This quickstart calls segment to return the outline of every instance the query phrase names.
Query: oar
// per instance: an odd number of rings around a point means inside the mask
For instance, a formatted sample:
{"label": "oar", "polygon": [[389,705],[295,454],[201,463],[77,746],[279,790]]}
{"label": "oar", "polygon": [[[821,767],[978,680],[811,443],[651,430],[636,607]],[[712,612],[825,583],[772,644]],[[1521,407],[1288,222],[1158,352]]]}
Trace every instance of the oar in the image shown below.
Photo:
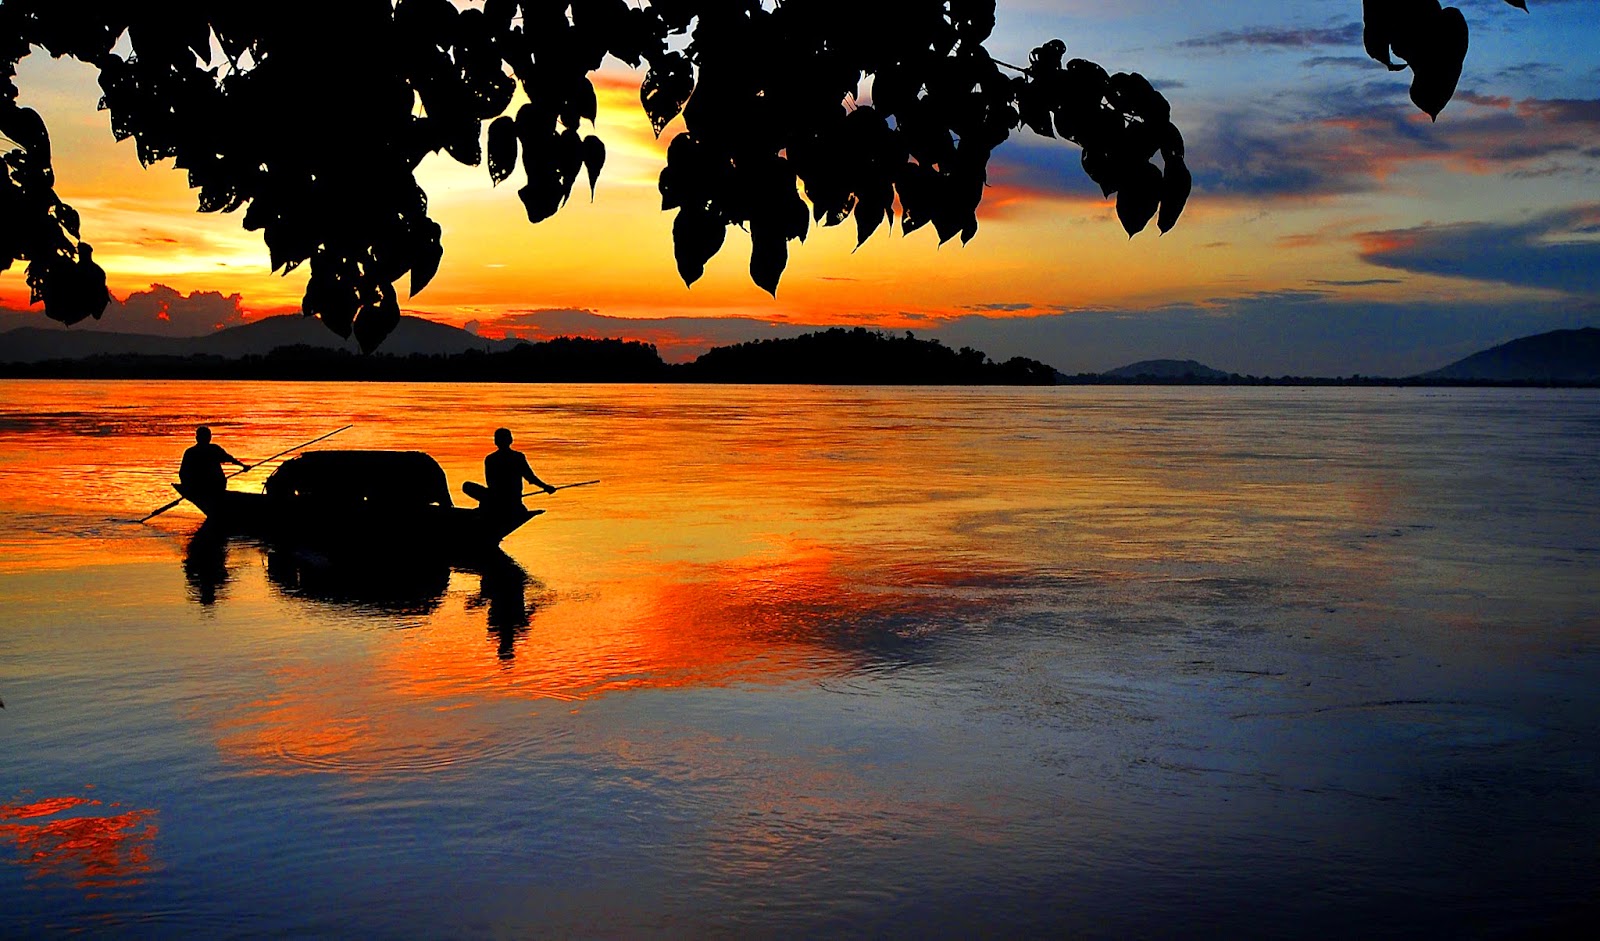
{"label": "oar", "polygon": [[[570,488],[597,484],[601,481],[597,479],[588,481],[561,485],[552,488],[552,492]],[[525,497],[542,495],[546,493],[545,491],[526,492],[521,496]]]}
{"label": "oar", "polygon": [[[298,450],[326,439],[354,426],[347,425],[312,440],[294,446],[232,473],[226,475],[224,479],[229,479],[247,472],[269,462]],[[184,501],[185,497],[179,497],[136,522],[143,523],[175,507]]]}

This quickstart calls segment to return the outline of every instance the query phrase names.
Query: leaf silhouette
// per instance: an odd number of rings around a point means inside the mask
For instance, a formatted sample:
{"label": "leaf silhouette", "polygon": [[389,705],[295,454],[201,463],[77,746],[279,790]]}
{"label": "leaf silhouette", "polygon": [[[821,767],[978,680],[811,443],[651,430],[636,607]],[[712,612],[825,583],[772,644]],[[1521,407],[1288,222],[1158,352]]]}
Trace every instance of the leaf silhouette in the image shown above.
{"label": "leaf silhouette", "polygon": [[[1469,44],[1469,29],[1464,15],[1455,7],[1444,7],[1436,0],[1363,0],[1364,44],[1368,55],[1394,71],[1410,67],[1414,74],[1409,96],[1417,107],[1435,119],[1452,98],[1460,78]],[[1506,0],[1511,5],[1527,11],[1526,0]],[[1394,55],[1403,61],[1396,64]]]}
{"label": "leaf silhouette", "polygon": [[726,237],[726,223],[707,209],[687,206],[679,210],[673,226],[674,249],[678,270],[687,287],[691,285],[704,274],[705,265],[720,249]]}
{"label": "leaf silhouette", "polygon": [[751,225],[752,250],[750,260],[750,275],[757,285],[775,297],[781,276],[787,264],[788,256],[787,241],[780,226],[766,219],[756,219]]}
{"label": "leaf silhouette", "polygon": [[378,282],[360,307],[354,319],[353,332],[363,352],[371,353],[399,323],[400,311],[395,293],[391,285],[385,282]]}
{"label": "leaf silhouette", "polygon": [[659,138],[668,123],[680,113],[694,90],[693,67],[681,53],[673,52],[654,58],[641,87],[641,103],[651,122],[655,135]]}
{"label": "leaf silhouette", "polygon": [[1457,8],[1443,8],[1428,26],[1431,31],[1428,44],[1420,55],[1411,62],[1414,75],[1410,96],[1414,104],[1435,120],[1452,97],[1459,81],[1469,44],[1468,27],[1464,17]]}
{"label": "leaf silhouette", "polygon": [[515,122],[509,117],[501,116],[489,125],[487,149],[488,155],[488,167],[492,182],[496,185],[509,178],[516,164],[518,149],[518,143]]}
{"label": "leaf silhouette", "polygon": [[1159,193],[1160,206],[1157,221],[1159,231],[1164,234],[1174,227],[1189,197],[1192,185],[1192,178],[1182,156],[1177,153],[1164,157],[1165,166]]}
{"label": "leaf silhouette", "polygon": [[1117,194],[1116,211],[1120,222],[1131,238],[1144,228],[1155,214],[1160,203],[1162,191],[1162,174],[1154,165],[1147,163],[1135,164],[1121,179]]}
{"label": "leaf silhouette", "polygon": [[598,178],[604,166],[606,158],[606,148],[599,137],[591,135],[582,140],[582,162],[587,174],[591,192],[591,199],[593,199]]}

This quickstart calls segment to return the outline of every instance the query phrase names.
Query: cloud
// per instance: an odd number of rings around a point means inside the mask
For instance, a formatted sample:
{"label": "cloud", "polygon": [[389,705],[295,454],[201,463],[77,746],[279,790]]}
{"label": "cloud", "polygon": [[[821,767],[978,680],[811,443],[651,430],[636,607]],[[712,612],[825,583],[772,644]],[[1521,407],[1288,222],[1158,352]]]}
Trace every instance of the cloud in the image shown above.
{"label": "cloud", "polygon": [[973,311],[994,312],[1016,312],[1027,311],[1035,309],[1036,305],[1029,303],[982,303],[978,304],[963,305],[960,309]]}
{"label": "cloud", "polygon": [[[184,337],[203,336],[227,327],[242,325],[246,320],[240,294],[223,295],[214,291],[195,291],[186,295],[166,285],[154,284],[149,289],[132,293],[124,300],[113,300],[99,320],[86,320],[74,326],[74,330]],[[65,329],[62,325],[45,317],[40,307],[26,310],[0,310],[0,331],[26,326]]]}
{"label": "cloud", "polygon": [[1258,27],[1223,32],[1181,41],[1177,45],[1182,48],[1194,48],[1220,50],[1238,47],[1300,49],[1324,46],[1341,46],[1360,45],[1362,41],[1362,23],[1352,22],[1324,28]]}
{"label": "cloud", "polygon": [[1317,56],[1306,59],[1301,65],[1306,68],[1328,67],[1369,69],[1374,63],[1373,59],[1357,56]]}
{"label": "cloud", "polygon": [[1600,203],[1543,214],[1524,223],[1464,223],[1370,232],[1359,237],[1362,259],[1372,264],[1409,272],[1556,290],[1600,300],[1600,242],[1592,237],[1600,225]]}
{"label": "cloud", "polygon": [[1404,89],[1372,84],[1354,84],[1328,92],[1336,108],[1296,120],[1283,120],[1261,112],[1223,111],[1192,133],[1189,154],[1197,190],[1207,196],[1261,199],[1312,199],[1379,190],[1391,175],[1407,166],[1433,163],[1448,171],[1470,174],[1523,173],[1585,175],[1588,169],[1577,164],[1600,155],[1593,142],[1600,133],[1600,102],[1577,99],[1510,99],[1467,92],[1456,97],[1449,121],[1431,122],[1403,100]]}
{"label": "cloud", "polygon": [[115,302],[108,308],[99,325],[103,329],[129,333],[141,333],[180,337],[202,336],[223,328],[240,325],[245,322],[241,295],[235,294],[226,296],[214,291],[196,291],[186,295],[165,285],[155,284],[149,290],[132,293],[125,301]]}
{"label": "cloud", "polygon": [[1309,283],[1321,286],[1356,287],[1361,286],[1389,285],[1405,283],[1402,279],[1384,278],[1369,278],[1365,279],[1345,280],[1321,279],[1311,279]]}

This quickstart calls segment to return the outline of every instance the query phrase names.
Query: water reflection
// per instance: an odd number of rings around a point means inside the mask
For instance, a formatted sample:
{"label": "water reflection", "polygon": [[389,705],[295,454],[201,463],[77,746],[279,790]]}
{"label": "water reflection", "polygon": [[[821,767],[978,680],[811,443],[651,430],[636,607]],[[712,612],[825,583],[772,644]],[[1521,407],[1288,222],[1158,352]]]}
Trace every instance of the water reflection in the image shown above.
{"label": "water reflection", "polygon": [[204,524],[189,540],[183,562],[185,578],[189,599],[205,607],[210,607],[226,596],[226,589],[232,575],[228,562],[228,539],[225,533]]}
{"label": "water reflection", "polygon": [[226,598],[235,567],[230,561],[230,546],[238,545],[261,553],[268,582],[279,596],[330,606],[363,615],[422,617],[436,614],[445,603],[453,571],[478,576],[478,590],[465,602],[468,610],[485,609],[489,634],[496,641],[499,660],[513,660],[517,644],[526,638],[537,604],[528,597],[538,586],[524,569],[501,550],[457,562],[378,553],[362,556],[331,556],[296,546],[232,537],[222,530],[203,524],[188,540],[183,566],[190,600],[207,608]]}
{"label": "water reflection", "polygon": [[30,878],[71,883],[92,897],[109,890],[128,888],[139,884],[154,870],[151,849],[158,827],[151,821],[155,810],[135,810],[110,813],[81,812],[84,808],[101,807],[101,801],[75,796],[0,804],[0,839],[15,844],[19,862],[28,867]]}
{"label": "water reflection", "polygon": [[525,570],[503,553],[476,566],[480,581],[478,593],[466,603],[469,610],[487,607],[488,631],[498,640],[497,657],[504,662],[514,658],[516,644],[526,636],[532,615],[528,597],[529,578]]}

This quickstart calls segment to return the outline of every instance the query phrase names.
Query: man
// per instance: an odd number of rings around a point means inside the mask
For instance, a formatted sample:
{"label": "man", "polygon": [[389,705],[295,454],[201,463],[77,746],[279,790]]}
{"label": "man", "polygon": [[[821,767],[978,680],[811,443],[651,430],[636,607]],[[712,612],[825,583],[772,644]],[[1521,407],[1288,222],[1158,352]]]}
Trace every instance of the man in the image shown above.
{"label": "man", "polygon": [[229,454],[219,446],[211,442],[211,430],[204,425],[196,429],[196,444],[184,451],[179,473],[180,484],[184,487],[185,493],[192,498],[197,495],[202,499],[206,497],[226,490],[226,478],[222,470],[222,464],[231,463],[248,470],[248,465]]}
{"label": "man", "polygon": [[523,453],[511,449],[513,435],[507,428],[499,428],[493,433],[497,449],[485,458],[484,465],[488,502],[501,506],[515,506],[522,509],[522,485],[525,481],[543,489],[547,493],[554,493],[556,488],[541,480],[533,473]]}

